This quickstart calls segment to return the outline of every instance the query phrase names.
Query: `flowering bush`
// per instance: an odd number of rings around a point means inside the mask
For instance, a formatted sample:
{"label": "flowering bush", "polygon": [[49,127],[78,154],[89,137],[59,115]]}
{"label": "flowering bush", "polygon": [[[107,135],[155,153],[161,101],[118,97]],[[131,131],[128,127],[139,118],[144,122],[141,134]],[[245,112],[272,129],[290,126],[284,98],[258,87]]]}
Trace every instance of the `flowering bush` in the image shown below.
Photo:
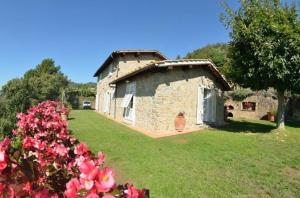
{"label": "flowering bush", "polygon": [[80,143],[73,137],[70,134],[67,127],[67,121],[68,109],[63,106],[58,102],[51,101],[47,101],[39,104],[28,110],[26,114],[21,113],[17,115],[18,120],[17,129],[13,130],[13,137],[10,138],[6,137],[0,143],[0,198],[8,197],[11,198],[27,197],[38,198],[56,198],[60,197],[75,198],[146,198],[147,196],[144,190],[138,190],[133,186],[128,184],[122,185],[116,185],[114,177],[114,172],[108,167],[104,166],[105,155],[101,152],[96,156],[90,152],[84,143]]}

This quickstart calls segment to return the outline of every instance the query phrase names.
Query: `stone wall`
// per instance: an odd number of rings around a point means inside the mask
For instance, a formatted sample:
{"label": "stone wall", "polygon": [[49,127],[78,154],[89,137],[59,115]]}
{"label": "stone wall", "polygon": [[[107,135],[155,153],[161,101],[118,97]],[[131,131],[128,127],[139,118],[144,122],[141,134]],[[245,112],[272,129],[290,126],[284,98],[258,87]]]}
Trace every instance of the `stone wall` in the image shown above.
{"label": "stone wall", "polygon": [[[235,101],[231,99],[227,100],[225,103],[226,106],[232,105],[234,109],[233,110],[229,110],[233,115],[234,118],[254,119],[262,119],[266,118],[267,112],[271,112],[277,109],[277,100],[272,98],[272,97],[260,95],[259,92],[256,94],[248,97],[241,101]],[[242,102],[255,102],[256,104],[256,109],[255,111],[243,110],[242,107]]]}
{"label": "stone wall", "polygon": [[[201,86],[218,90],[217,103],[217,117],[216,124],[224,124],[224,107],[223,94],[221,90],[221,87],[215,77],[208,71],[202,68],[195,68],[189,69],[175,68],[171,70],[165,69],[158,71],[153,70],[128,80],[136,82],[136,86],[135,109],[136,117],[134,125],[141,128],[154,132],[173,131],[175,130],[174,123],[174,119],[179,112],[184,111],[186,120],[186,126],[185,130],[195,129],[201,127],[196,124],[198,95],[198,87]],[[125,94],[126,85],[125,81],[117,84],[116,103],[118,107],[121,103]],[[122,115],[123,109],[117,109],[117,119],[122,120]]]}
{"label": "stone wall", "polygon": [[[101,73],[103,79],[102,80],[97,82],[97,93],[99,102],[98,103],[98,107],[96,108],[98,112],[104,113],[103,110],[105,93],[106,92],[112,88],[109,85],[109,83],[119,77],[129,73],[150,63],[160,59],[156,56],[151,54],[141,54],[137,56],[131,54],[127,54],[123,56],[115,57],[115,58],[111,64],[105,68]],[[115,105],[111,104],[109,108],[110,109],[108,113],[105,113],[106,115],[113,117],[113,112],[115,112]],[[112,71],[111,75],[109,75],[110,65],[111,65],[112,69]]]}

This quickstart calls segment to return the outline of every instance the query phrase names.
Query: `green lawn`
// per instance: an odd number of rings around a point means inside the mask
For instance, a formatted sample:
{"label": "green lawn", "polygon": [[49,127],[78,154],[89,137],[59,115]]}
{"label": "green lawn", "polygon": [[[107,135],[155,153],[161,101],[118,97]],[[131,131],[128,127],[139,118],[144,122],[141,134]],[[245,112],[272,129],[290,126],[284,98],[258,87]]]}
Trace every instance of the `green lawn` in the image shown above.
{"label": "green lawn", "polygon": [[132,182],[139,187],[145,187],[150,189],[151,198],[169,198],[178,197],[182,198],[213,197],[300,197],[300,123],[290,123],[286,131],[274,131],[274,124],[263,121],[232,121],[230,125],[218,130],[210,130],[159,139],[153,139],[103,117],[92,111],[72,111],[70,117],[70,129],[79,140],[88,144],[92,151],[96,152],[100,150],[106,152],[108,165],[114,168],[119,182]]}

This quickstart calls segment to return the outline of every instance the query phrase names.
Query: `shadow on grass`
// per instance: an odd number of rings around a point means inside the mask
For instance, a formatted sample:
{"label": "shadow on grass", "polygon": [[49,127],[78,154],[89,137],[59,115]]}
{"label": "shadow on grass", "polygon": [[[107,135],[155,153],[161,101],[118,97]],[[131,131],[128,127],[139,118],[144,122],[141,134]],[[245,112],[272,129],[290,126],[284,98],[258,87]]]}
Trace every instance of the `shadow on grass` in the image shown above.
{"label": "shadow on grass", "polygon": [[269,133],[276,127],[267,123],[259,123],[251,122],[243,120],[230,120],[228,125],[220,127],[219,129],[224,131],[236,133]]}
{"label": "shadow on grass", "polygon": [[297,128],[300,128],[300,121],[288,121],[284,124],[286,124],[286,126]]}
{"label": "shadow on grass", "polygon": [[69,121],[70,120],[74,120],[76,118],[70,117],[69,116],[67,120]]}

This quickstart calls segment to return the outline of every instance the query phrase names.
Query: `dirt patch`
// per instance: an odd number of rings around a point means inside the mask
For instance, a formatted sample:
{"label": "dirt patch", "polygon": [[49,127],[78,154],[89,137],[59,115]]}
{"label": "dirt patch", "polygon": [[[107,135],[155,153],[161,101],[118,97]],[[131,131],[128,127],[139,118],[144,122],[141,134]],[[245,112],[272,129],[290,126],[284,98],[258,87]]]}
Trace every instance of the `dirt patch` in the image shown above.
{"label": "dirt patch", "polygon": [[184,138],[178,138],[174,141],[177,143],[185,144],[185,143],[189,142],[188,139]]}
{"label": "dirt patch", "polygon": [[285,167],[283,170],[284,175],[288,177],[291,181],[295,183],[300,184],[300,170],[299,168]]}

